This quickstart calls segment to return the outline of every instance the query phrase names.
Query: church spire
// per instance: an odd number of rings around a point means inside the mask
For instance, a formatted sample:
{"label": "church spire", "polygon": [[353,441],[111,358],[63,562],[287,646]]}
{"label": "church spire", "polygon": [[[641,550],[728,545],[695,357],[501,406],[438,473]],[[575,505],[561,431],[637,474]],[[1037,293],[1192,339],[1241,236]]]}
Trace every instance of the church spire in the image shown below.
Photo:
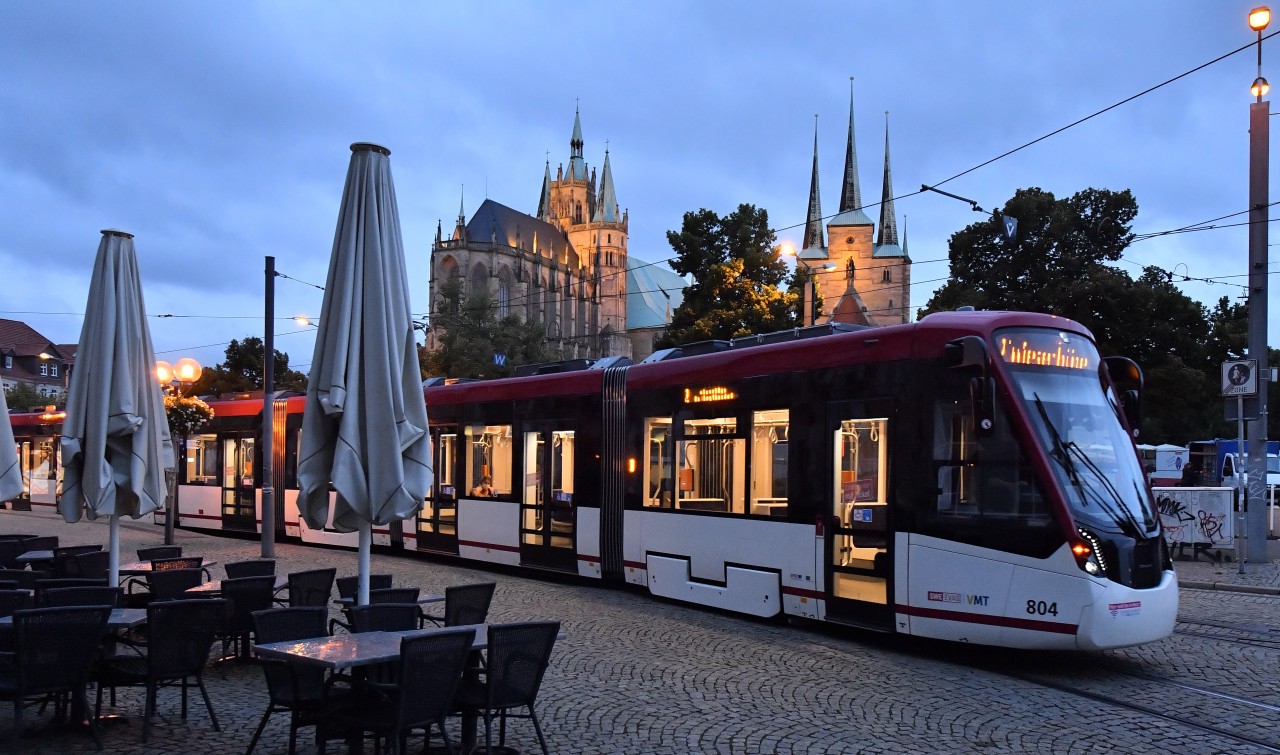
{"label": "church spire", "polygon": [[463,185],[461,193],[459,212],[456,222],[455,229],[453,236],[453,240],[466,240],[465,199],[465,186]]}
{"label": "church spire", "polygon": [[841,194],[839,209],[840,213],[861,209],[862,205],[858,173],[855,139],[853,95],[853,77],[850,77],[850,105],[848,135],[846,150],[844,179]]}
{"label": "church spire", "polygon": [[609,152],[606,147],[603,169],[601,175],[601,185],[592,222],[618,222],[619,218],[618,207],[611,170]]}
{"label": "church spire", "polygon": [[885,116],[885,159],[880,221],[878,232],[877,246],[897,246],[898,238],[894,207],[890,162],[888,116],[887,110]]}
{"label": "church spire", "polygon": [[548,216],[550,208],[550,187],[549,158],[548,156],[544,171],[544,177],[537,210],[536,217],[545,221],[549,220]]}
{"label": "church spire", "polygon": [[579,109],[575,105],[575,119],[571,137],[570,180],[586,180],[585,162],[583,155],[583,148],[584,144],[582,134]]}
{"label": "church spire", "polygon": [[822,214],[820,204],[820,198],[818,168],[818,144],[817,121],[818,117],[815,113],[814,155],[813,160],[811,182],[804,238],[802,249],[821,248],[825,247],[822,223]]}

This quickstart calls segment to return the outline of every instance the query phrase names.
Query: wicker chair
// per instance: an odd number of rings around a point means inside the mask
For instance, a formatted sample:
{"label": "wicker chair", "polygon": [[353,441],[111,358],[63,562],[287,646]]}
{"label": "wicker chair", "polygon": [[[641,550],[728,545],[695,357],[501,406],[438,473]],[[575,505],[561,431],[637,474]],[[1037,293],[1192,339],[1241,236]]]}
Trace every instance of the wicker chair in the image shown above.
{"label": "wicker chair", "polygon": [[194,680],[202,695],[214,730],[221,730],[203,681],[203,672],[218,628],[226,611],[226,601],[221,599],[154,601],[147,609],[148,642],[146,655],[122,654],[105,659],[100,666],[95,716],[100,714],[103,689],[124,686],[145,686],[146,694],[142,742],[147,743],[152,719],[155,713],[157,692],[161,687],[179,685],[182,691],[182,718],[186,720],[188,680]]}
{"label": "wicker chair", "polygon": [[238,645],[238,657],[247,659],[249,655],[249,638],[254,628],[252,613],[273,608],[275,576],[260,576],[237,579],[224,579],[221,584],[221,593],[228,606],[218,634],[222,641],[223,657],[227,656],[228,645]]}
{"label": "wicker chair", "polygon": [[[198,568],[187,568],[156,571],[145,574],[148,591],[142,599],[143,603],[147,605],[156,601],[179,600],[191,598],[185,591],[198,586],[203,583],[203,571]],[[134,594],[130,593],[131,602],[138,602]]]}
{"label": "wicker chair", "polygon": [[[477,710],[484,719],[486,753],[493,754],[492,725],[495,714],[500,720],[499,748],[505,746],[506,718],[527,718],[532,721],[542,752],[547,755],[548,749],[534,710],[534,705],[559,629],[559,622],[527,622],[492,626],[488,630],[488,649],[483,678],[468,679],[458,691],[455,708]],[[527,714],[517,714],[510,711],[527,707]]]}
{"label": "wicker chair", "polygon": [[[0,590],[0,617],[12,616],[17,610],[28,610],[34,607],[33,593],[23,589],[16,589],[12,590]],[[13,626],[0,627],[0,651],[9,652],[14,651]]]}
{"label": "wicker chair", "polygon": [[485,622],[496,586],[496,583],[477,583],[473,584],[446,587],[444,615],[423,615],[423,619],[445,626],[457,626],[471,624],[481,624]]}
{"label": "wicker chair", "polygon": [[[14,611],[13,616],[14,652],[0,655],[0,699],[10,700],[14,703],[13,729],[11,739],[11,753],[19,753],[23,710],[29,698],[70,693],[80,708],[85,707],[85,690],[92,665],[105,634],[110,609],[104,606],[88,607],[64,607]],[[88,721],[90,731],[99,750],[103,747],[93,718]]]}
{"label": "wicker chair", "polygon": [[182,546],[153,546],[137,549],[138,560],[144,562],[182,557]]}
{"label": "wicker chair", "polygon": [[84,578],[103,579],[108,578],[110,563],[110,552],[98,550],[79,554],[74,557],[75,564],[80,576]]}
{"label": "wicker chair", "polygon": [[59,547],[59,538],[56,536],[37,536],[23,539],[21,542],[25,551],[31,551],[46,550],[53,551]]}
{"label": "wicker chair", "polygon": [[227,579],[237,579],[249,577],[274,576],[276,572],[276,562],[272,559],[256,559],[229,563],[224,566]]}
{"label": "wicker chair", "polygon": [[6,539],[0,541],[0,566],[9,569],[18,568],[20,565],[16,558],[27,550],[26,549],[21,539]]}
{"label": "wicker chair", "polygon": [[43,590],[40,594],[41,607],[98,606],[104,605],[113,608],[119,607],[122,599],[122,589],[106,586],[89,586],[85,587],[66,587]]}
{"label": "wicker chair", "polygon": [[43,572],[24,569],[0,569],[0,580],[17,582],[20,589],[35,591],[37,580],[47,578],[47,575]]}
{"label": "wicker chair", "polygon": [[[290,713],[289,753],[295,753],[297,732],[298,728],[317,725],[328,710],[324,668],[302,666],[272,659],[259,659],[267,683],[269,703],[246,751],[246,755],[251,755],[270,717],[277,712],[286,711]],[[327,610],[319,607],[299,607],[295,608],[277,608],[255,612],[252,616],[256,640],[260,644],[298,640],[324,636]]]}
{"label": "wicker chair", "polygon": [[420,588],[387,588],[383,589],[370,589],[369,596],[369,604],[388,603],[417,603],[420,593]]}
{"label": "wicker chair", "polygon": [[407,737],[412,729],[425,729],[429,743],[432,725],[437,727],[448,751],[455,752],[444,724],[465,670],[474,640],[474,629],[451,629],[446,631],[402,639],[396,684],[388,685],[365,682],[369,692],[362,703],[338,710],[336,718],[339,725],[348,727],[353,731],[368,731],[388,740],[388,751],[394,755],[404,752]]}
{"label": "wicker chair", "polygon": [[54,578],[77,578],[83,576],[80,572],[76,556],[81,554],[102,551],[102,545],[86,545],[82,546],[69,546],[54,548],[53,571]]}
{"label": "wicker chair", "polygon": [[[358,576],[337,577],[336,584],[340,598],[347,599],[355,599],[358,588]],[[371,574],[369,578],[370,590],[387,589],[392,587],[392,574]]]}
{"label": "wicker chair", "polygon": [[290,573],[288,577],[288,595],[289,605],[294,607],[307,606],[328,606],[331,596],[336,573],[336,569],[329,568]]}

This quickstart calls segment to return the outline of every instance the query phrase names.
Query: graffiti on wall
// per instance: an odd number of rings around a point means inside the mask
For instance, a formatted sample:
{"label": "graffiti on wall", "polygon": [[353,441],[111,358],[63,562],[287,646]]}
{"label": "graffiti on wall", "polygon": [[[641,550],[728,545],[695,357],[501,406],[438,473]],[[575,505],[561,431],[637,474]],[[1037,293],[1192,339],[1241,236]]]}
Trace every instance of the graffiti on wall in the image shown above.
{"label": "graffiti on wall", "polygon": [[1188,488],[1156,487],[1153,491],[1166,539],[1171,546],[1182,545],[1200,545],[1211,548],[1234,548],[1233,505],[1233,490],[1229,488]]}

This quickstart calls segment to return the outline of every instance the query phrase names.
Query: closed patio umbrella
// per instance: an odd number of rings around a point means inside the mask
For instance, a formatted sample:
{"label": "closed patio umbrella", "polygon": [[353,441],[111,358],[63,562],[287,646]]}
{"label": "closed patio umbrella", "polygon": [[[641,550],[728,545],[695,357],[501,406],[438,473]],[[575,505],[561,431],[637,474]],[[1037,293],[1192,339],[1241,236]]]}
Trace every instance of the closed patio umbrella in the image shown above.
{"label": "closed patio umbrella", "polygon": [[109,584],[118,584],[119,552],[119,516],[141,517],[162,506],[166,493],[164,470],[174,467],[174,457],[161,389],[153,374],[155,359],[147,323],[132,234],[104,229],[94,267],[77,354],[77,368],[71,376],[61,443],[64,482],[58,510],[67,522],[76,522],[84,515],[110,517],[109,551],[110,555]]}
{"label": "closed patio umbrella", "polygon": [[22,490],[21,472],[18,465],[18,459],[4,392],[0,389],[0,501],[5,501],[18,496]]}
{"label": "closed patio umbrella", "polygon": [[354,143],[340,210],[309,377],[303,421],[299,468],[299,508],[309,527],[325,527],[330,509],[330,481],[336,492],[332,524],[338,531],[359,533],[359,604],[367,603],[372,527],[415,516],[425,499],[433,480],[426,410],[414,338],[398,212],[387,150],[374,144]]}

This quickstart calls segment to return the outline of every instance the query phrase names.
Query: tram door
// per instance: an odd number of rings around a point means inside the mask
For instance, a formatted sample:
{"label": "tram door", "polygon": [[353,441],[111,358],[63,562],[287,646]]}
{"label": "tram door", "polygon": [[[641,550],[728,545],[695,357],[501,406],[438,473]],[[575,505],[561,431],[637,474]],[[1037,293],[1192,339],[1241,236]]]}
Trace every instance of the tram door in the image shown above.
{"label": "tram door", "polygon": [[574,431],[561,425],[546,424],[525,431],[523,450],[523,492],[520,516],[520,551],[521,563],[576,571],[576,554],[574,490]]}
{"label": "tram door", "polygon": [[224,436],[222,438],[222,464],[223,528],[252,531],[256,529],[256,516],[254,475],[256,440],[253,436]]}
{"label": "tram door", "polygon": [[457,537],[457,486],[456,482],[459,436],[457,426],[431,428],[431,443],[433,454],[434,484],[418,516],[417,548],[456,554],[458,550]]}
{"label": "tram door", "polygon": [[884,629],[891,628],[893,618],[891,598],[892,538],[888,520],[888,434],[891,425],[887,416],[858,417],[852,412],[838,412],[831,423],[833,442],[833,463],[831,467],[832,510],[828,522],[827,615],[829,619]]}

